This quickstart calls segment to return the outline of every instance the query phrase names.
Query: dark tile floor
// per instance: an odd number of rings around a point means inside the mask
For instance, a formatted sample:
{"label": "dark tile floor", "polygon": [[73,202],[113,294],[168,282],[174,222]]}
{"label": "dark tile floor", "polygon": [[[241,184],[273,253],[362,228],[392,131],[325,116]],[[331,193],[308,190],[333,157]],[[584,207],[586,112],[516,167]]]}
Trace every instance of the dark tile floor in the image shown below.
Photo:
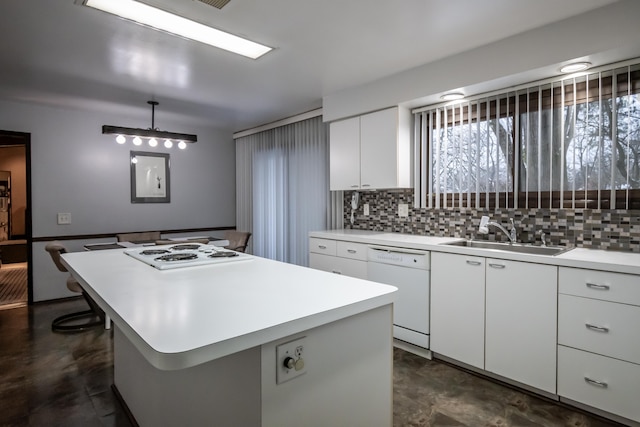
{"label": "dark tile floor", "polygon": [[[50,331],[51,320],[59,315],[84,309],[84,300],[68,300],[63,302],[43,304],[0,311],[0,426],[118,426],[127,427],[131,425],[110,388],[113,372],[112,345],[112,333],[101,328],[74,334],[57,334]],[[540,426],[601,427],[617,425],[569,409],[550,401],[519,392],[437,361],[430,361],[397,349],[394,353],[394,426],[492,426],[496,427],[517,426],[527,427]]]}

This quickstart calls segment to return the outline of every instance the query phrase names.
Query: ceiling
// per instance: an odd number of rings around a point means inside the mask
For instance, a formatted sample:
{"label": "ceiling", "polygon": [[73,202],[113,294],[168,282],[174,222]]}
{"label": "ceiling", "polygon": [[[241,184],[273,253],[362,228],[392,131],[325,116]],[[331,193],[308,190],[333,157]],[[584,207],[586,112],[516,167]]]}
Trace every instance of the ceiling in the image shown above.
{"label": "ceiling", "polygon": [[135,24],[66,0],[3,0],[0,22],[0,98],[122,114],[148,114],[147,99],[160,101],[155,113],[233,132],[243,130],[321,107],[323,96],[378,79],[612,3],[617,0],[413,0],[391,1],[353,0],[232,0],[221,10],[195,0],[144,0],[148,3],[275,48],[257,61]]}

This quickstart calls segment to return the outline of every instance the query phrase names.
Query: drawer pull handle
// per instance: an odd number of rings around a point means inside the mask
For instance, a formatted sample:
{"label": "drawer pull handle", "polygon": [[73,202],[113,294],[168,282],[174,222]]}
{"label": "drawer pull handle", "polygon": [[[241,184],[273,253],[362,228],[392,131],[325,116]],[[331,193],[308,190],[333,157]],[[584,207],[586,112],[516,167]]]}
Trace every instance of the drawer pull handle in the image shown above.
{"label": "drawer pull handle", "polygon": [[341,275],[342,274],[341,271],[336,270],[332,270],[332,273]]}
{"label": "drawer pull handle", "polygon": [[321,249],[326,249],[328,248],[324,245],[318,245],[318,248]]}
{"label": "drawer pull handle", "polygon": [[466,263],[470,265],[476,266],[481,265],[481,262],[480,261],[476,261],[466,260]]}
{"label": "drawer pull handle", "polygon": [[608,386],[609,385],[605,382],[599,381],[586,377],[584,377],[585,381],[588,383],[598,387],[607,388]]}
{"label": "drawer pull handle", "polygon": [[357,252],[356,250],[352,249],[348,249],[347,252],[354,254]]}
{"label": "drawer pull handle", "polygon": [[593,289],[604,290],[609,290],[611,286],[607,285],[603,285],[592,283],[586,283],[586,286]]}
{"label": "drawer pull handle", "polygon": [[589,329],[594,330],[599,332],[603,332],[605,333],[609,332],[609,328],[595,325],[589,324],[588,323],[584,325]]}
{"label": "drawer pull handle", "polygon": [[503,269],[507,266],[501,264],[497,264],[491,263],[488,265],[493,268],[502,269]]}

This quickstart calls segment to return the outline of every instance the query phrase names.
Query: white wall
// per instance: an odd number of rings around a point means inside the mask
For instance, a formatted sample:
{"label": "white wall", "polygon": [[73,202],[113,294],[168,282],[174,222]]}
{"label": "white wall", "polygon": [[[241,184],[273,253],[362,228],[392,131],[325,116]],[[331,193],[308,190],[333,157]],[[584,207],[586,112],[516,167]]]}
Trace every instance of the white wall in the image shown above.
{"label": "white wall", "polygon": [[[31,133],[31,166],[33,238],[94,234],[110,234],[119,232],[235,226],[235,148],[231,133],[219,131],[211,128],[187,126],[177,122],[156,121],[156,126],[168,131],[198,134],[198,142],[184,150],[144,147],[135,147],[131,144],[117,145],[112,135],[102,135],[101,128],[103,124],[144,128],[148,127],[149,118],[137,118],[31,104],[0,101],[0,129]],[[171,172],[171,204],[131,204],[130,199],[130,171],[129,154],[130,150],[170,152]],[[47,254],[41,254],[44,244],[34,245],[34,301],[69,295],[64,289],[64,275],[60,276]],[[72,213],[71,225],[57,225],[57,212]],[[82,246],[71,241],[69,250],[80,250]]]}
{"label": "white wall", "polygon": [[[556,75],[559,68],[557,64],[579,59],[590,60],[601,65],[640,56],[640,26],[637,21],[640,14],[640,0],[622,0],[608,6],[527,32],[475,49],[415,68],[366,84],[328,95],[323,98],[323,116],[325,121],[331,121],[405,103],[412,107],[427,105],[438,102],[440,94],[450,91],[465,88],[466,95],[474,95]],[[514,17],[514,19],[526,19],[526,17]]]}

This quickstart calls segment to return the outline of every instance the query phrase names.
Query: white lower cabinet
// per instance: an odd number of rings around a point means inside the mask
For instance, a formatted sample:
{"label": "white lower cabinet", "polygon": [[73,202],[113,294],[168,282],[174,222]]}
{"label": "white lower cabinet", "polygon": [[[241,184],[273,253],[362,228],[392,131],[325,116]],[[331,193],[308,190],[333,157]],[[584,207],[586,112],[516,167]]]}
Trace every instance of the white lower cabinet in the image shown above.
{"label": "white lower cabinet", "polygon": [[431,261],[431,350],[437,353],[478,368],[484,369],[484,348],[485,288],[485,258],[453,254],[432,252]]}
{"label": "white lower cabinet", "polygon": [[553,266],[486,258],[486,306],[485,343],[485,370],[547,392],[556,394],[557,301],[557,267]]}
{"label": "white lower cabinet", "polygon": [[640,365],[635,364],[560,345],[558,349],[558,395],[611,413],[640,423]]}
{"label": "white lower cabinet", "polygon": [[556,393],[557,300],[557,267],[553,266],[462,255],[432,252],[431,275],[432,296],[431,313],[431,349],[436,353],[552,394]]}
{"label": "white lower cabinet", "polygon": [[561,397],[593,407],[636,422],[640,422],[640,342],[638,331],[640,320],[640,277],[634,275],[596,271],[584,269],[561,267],[559,271],[558,356],[558,393]]}
{"label": "white lower cabinet", "polygon": [[358,243],[339,241],[324,239],[310,238],[309,267],[316,269],[363,279],[367,278],[366,245]]}

